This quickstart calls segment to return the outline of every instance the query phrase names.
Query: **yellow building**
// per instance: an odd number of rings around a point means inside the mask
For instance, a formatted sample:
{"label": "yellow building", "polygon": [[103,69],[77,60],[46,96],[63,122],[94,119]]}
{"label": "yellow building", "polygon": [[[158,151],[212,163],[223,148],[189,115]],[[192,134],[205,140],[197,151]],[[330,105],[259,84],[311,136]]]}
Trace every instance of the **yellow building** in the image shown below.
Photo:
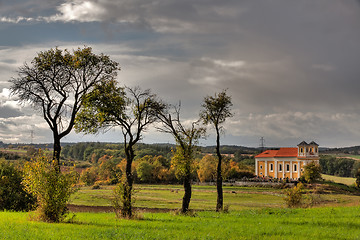
{"label": "yellow building", "polygon": [[304,170],[304,166],[308,163],[314,161],[319,164],[318,144],[313,141],[309,144],[304,141],[297,145],[297,148],[281,148],[277,150],[267,150],[256,156],[255,157],[255,174],[260,177],[269,177],[283,179],[298,179],[302,174]]}

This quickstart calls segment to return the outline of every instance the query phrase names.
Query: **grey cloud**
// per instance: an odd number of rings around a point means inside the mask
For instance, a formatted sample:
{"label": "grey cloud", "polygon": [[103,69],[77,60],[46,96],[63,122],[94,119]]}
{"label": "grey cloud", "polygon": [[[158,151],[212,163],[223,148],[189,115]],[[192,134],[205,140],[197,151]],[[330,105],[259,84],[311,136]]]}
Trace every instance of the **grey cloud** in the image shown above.
{"label": "grey cloud", "polygon": [[35,133],[35,138],[36,142],[51,142],[51,132],[39,117],[35,115],[31,115],[29,116],[24,116],[5,118],[0,118],[0,137],[1,141],[10,142],[14,143],[17,142],[31,142],[30,136],[30,132],[33,130]]}
{"label": "grey cloud", "polygon": [[33,18],[37,16],[50,14],[55,12],[54,5],[56,6],[57,5],[65,1],[61,0],[29,0],[25,1],[21,0],[13,0],[11,1],[6,1],[6,3],[2,3],[1,5],[0,12],[0,16],[5,16],[10,18],[17,17]]}
{"label": "grey cloud", "polygon": [[17,109],[11,108],[13,107],[5,106],[0,106],[0,118],[6,118],[22,116],[25,115],[22,112]]}
{"label": "grey cloud", "polygon": [[249,114],[248,116],[242,115],[241,119],[228,121],[225,128],[231,129],[233,135],[245,138],[250,138],[254,136],[263,136],[267,139],[268,145],[276,147],[281,146],[294,146],[299,141],[308,139],[315,140],[320,140],[321,146],[345,146],[359,139],[360,135],[360,127],[357,123],[357,119],[359,119],[360,114],[331,114],[327,113],[301,112],[284,112],[286,113],[260,114]]}
{"label": "grey cloud", "polygon": [[[173,103],[181,100],[185,119],[196,119],[203,97],[227,88],[233,99],[236,114],[227,128],[228,139],[241,142],[253,141],[263,135],[271,142],[296,144],[298,140],[316,140],[325,145],[358,143],[359,131],[356,123],[360,112],[359,77],[360,47],[360,18],[358,1],[313,0],[295,1],[280,0],[268,1],[166,1],[146,1],[140,0],[116,1],[104,0],[90,1],[95,7],[94,11],[86,12],[85,1],[46,1],[34,0],[21,7],[17,0],[12,4],[1,4],[0,16],[15,19],[19,17],[47,20],[52,28],[71,26],[83,33],[83,40],[69,43],[69,33],[55,44],[72,49],[89,43],[97,52],[104,52],[121,63],[122,70],[119,74],[119,82],[128,85],[140,85],[144,88],[150,88],[166,100]],[[40,39],[38,45],[7,50],[1,46],[0,58],[1,84],[5,83],[19,65],[35,55],[37,51],[52,47],[55,43]],[[104,29],[112,33],[104,36]],[[32,112],[28,109],[21,109],[28,114]],[[76,139],[76,135],[72,135],[71,139]]]}

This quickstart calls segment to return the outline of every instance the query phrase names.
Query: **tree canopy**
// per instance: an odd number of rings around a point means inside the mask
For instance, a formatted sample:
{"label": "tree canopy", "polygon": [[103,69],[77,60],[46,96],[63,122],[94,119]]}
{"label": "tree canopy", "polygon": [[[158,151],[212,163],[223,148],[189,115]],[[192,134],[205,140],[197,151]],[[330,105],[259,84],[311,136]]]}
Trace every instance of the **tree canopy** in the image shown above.
{"label": "tree canopy", "polygon": [[54,158],[59,166],[60,152],[61,150],[60,141],[63,137],[70,133],[74,125],[75,118],[82,105],[84,95],[91,91],[96,84],[114,79],[119,69],[118,64],[107,56],[102,54],[98,55],[94,54],[89,46],[82,49],[79,48],[71,53],[67,50],[63,51],[57,48],[41,52],[32,60],[30,65],[26,63],[18,69],[18,77],[10,80],[12,84],[11,89],[12,94],[17,95],[21,103],[30,104],[34,109],[39,111],[48,124],[53,133],[54,141]]}

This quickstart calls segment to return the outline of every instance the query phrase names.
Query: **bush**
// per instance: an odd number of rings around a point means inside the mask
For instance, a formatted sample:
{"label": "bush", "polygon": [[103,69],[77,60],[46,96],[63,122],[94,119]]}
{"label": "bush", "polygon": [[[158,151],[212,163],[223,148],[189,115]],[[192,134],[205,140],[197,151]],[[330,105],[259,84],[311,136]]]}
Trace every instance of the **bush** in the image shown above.
{"label": "bush", "polygon": [[[120,218],[131,218],[134,216],[130,215],[127,214],[132,211],[131,207],[132,209],[133,202],[131,197],[134,193],[134,189],[128,185],[127,181],[123,178],[119,182],[114,189],[112,203],[115,212],[117,217]],[[129,193],[130,191],[130,194],[126,194]]]}
{"label": "bush", "polygon": [[39,154],[34,160],[25,164],[23,184],[25,187],[26,191],[32,194],[36,197],[38,206],[37,210],[38,218],[43,221],[50,222],[60,222],[64,220],[68,213],[67,204],[71,194],[77,190],[74,187],[79,175],[75,171],[66,173],[57,172],[55,164],[42,154]]}
{"label": "bush", "polygon": [[302,195],[303,185],[302,183],[298,183],[294,188],[286,189],[284,191],[285,196],[284,199],[288,207],[292,208],[295,207],[301,206],[302,202]]}
{"label": "bush", "polygon": [[13,165],[8,163],[4,161],[0,161],[0,210],[26,211],[33,210],[35,203],[35,198],[24,190],[22,184],[21,185],[22,179],[22,172]]}

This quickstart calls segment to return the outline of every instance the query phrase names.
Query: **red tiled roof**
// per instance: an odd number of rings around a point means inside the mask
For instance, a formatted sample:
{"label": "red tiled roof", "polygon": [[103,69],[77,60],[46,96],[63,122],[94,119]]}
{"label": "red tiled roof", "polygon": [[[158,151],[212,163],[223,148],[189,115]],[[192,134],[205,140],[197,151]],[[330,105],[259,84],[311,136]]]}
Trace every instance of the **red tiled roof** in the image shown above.
{"label": "red tiled roof", "polygon": [[297,157],[298,153],[298,149],[296,148],[281,148],[278,150],[267,150],[260,154],[254,157],[259,158],[266,158],[283,157]]}

